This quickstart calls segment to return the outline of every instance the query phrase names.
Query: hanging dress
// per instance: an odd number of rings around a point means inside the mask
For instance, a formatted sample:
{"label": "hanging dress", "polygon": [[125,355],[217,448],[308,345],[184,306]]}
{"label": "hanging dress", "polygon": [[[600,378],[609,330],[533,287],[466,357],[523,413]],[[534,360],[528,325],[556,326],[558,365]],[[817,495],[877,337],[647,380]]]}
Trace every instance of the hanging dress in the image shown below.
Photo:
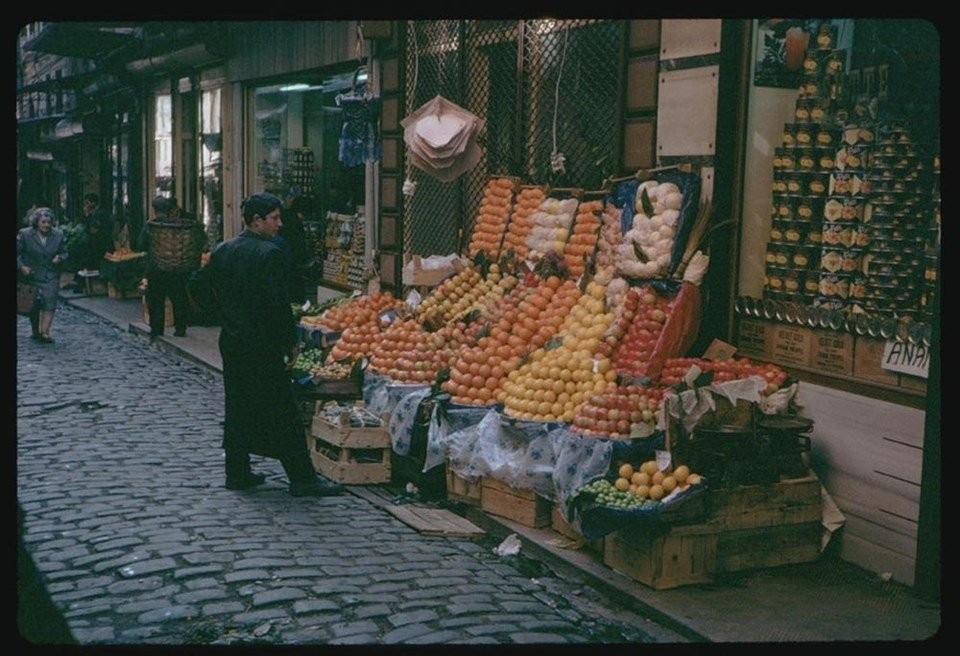
{"label": "hanging dress", "polygon": [[382,155],[382,146],[378,127],[381,102],[378,97],[352,91],[337,96],[336,103],[341,107],[343,123],[339,140],[339,160],[346,166],[352,167],[362,165],[370,161],[379,161]]}

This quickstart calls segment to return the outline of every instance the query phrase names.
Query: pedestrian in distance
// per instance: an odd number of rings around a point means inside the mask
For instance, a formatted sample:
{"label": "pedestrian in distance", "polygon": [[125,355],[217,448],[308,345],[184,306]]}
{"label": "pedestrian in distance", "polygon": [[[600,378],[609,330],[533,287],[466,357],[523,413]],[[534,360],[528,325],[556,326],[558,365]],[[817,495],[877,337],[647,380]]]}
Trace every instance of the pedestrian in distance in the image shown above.
{"label": "pedestrian in distance", "polygon": [[47,344],[54,343],[50,330],[58,304],[61,267],[68,257],[64,234],[59,228],[54,226],[54,214],[50,208],[41,207],[34,210],[28,227],[22,228],[17,235],[17,267],[19,276],[38,287],[37,299],[29,316],[32,332],[32,339]]}
{"label": "pedestrian in distance", "polygon": [[342,493],[342,487],[316,475],[309,455],[299,408],[294,395],[291,372],[299,354],[295,319],[287,296],[284,255],[274,239],[281,225],[281,200],[274,195],[262,192],[251,195],[242,202],[241,211],[245,227],[238,235],[218,245],[212,252],[209,262],[189,279],[188,288],[191,300],[203,309],[213,308],[220,319],[219,349],[222,358],[225,405],[224,433],[222,443],[225,454],[226,488],[233,490],[251,489],[263,483],[266,477],[251,470],[250,454],[278,459],[287,475],[291,495],[317,497]]}
{"label": "pedestrian in distance", "polygon": [[158,196],[151,202],[155,218],[145,226],[141,235],[140,250],[147,252],[145,277],[146,281],[145,297],[149,316],[150,330],[150,339],[154,340],[164,334],[166,299],[170,299],[174,317],[174,336],[181,337],[186,335],[190,308],[187,295],[187,282],[191,274],[200,267],[199,253],[195,263],[171,268],[158,257],[157,251],[160,247],[151,231],[151,226],[157,227],[162,223],[183,223],[190,232],[182,238],[194,240],[198,243],[205,243],[206,236],[201,224],[195,220],[181,218],[176,200],[170,197]]}
{"label": "pedestrian in distance", "polygon": [[[84,195],[82,205],[82,214],[76,221],[82,228],[83,239],[76,249],[71,248],[72,258],[78,270],[98,271],[104,255],[113,249],[112,220],[103,211],[100,206],[100,197],[95,193],[91,192]],[[84,283],[81,277],[74,276],[73,285],[73,291],[77,293],[84,293]]]}

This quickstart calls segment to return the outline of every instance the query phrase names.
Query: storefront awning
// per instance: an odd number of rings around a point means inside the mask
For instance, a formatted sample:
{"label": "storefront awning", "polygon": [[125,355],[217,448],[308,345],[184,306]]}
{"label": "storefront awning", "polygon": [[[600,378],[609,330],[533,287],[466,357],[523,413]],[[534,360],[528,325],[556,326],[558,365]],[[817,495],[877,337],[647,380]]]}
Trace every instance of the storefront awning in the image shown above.
{"label": "storefront awning", "polygon": [[78,58],[95,59],[102,57],[121,48],[138,43],[141,39],[132,31],[119,31],[103,27],[97,24],[64,22],[62,23],[48,23],[43,26],[37,35],[24,44],[23,49],[31,51]]}

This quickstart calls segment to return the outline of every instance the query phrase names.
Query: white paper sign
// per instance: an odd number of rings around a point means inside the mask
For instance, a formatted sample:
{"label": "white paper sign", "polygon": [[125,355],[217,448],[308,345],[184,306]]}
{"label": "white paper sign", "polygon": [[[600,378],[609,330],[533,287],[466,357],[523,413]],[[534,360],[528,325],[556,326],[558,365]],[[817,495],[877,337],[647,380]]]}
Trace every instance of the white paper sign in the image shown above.
{"label": "white paper sign", "polygon": [[894,340],[888,340],[885,344],[881,365],[883,369],[924,378],[928,378],[929,360],[929,349],[921,343],[915,344]]}

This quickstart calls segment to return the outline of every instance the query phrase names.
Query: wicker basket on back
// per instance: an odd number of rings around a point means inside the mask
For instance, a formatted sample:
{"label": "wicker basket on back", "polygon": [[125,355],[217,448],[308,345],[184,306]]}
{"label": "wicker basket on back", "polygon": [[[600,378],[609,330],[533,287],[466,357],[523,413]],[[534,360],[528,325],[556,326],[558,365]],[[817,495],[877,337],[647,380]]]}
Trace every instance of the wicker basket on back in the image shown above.
{"label": "wicker basket on back", "polygon": [[200,268],[201,258],[204,247],[204,236],[195,222],[151,221],[146,224],[150,234],[150,247],[148,253],[148,266],[154,270],[174,272],[190,272]]}

